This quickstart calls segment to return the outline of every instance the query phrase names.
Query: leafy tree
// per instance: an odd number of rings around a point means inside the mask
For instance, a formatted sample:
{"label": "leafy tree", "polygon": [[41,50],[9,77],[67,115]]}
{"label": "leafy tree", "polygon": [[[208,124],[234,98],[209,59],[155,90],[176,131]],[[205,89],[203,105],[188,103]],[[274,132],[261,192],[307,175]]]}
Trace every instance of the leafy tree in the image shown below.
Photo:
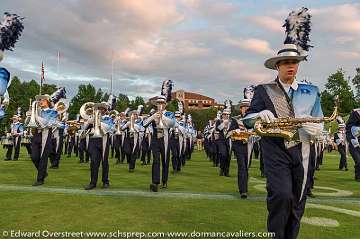
{"label": "leafy tree", "polygon": [[130,102],[130,101],[127,95],[123,94],[120,93],[117,98],[117,103],[116,110],[120,112],[121,112],[125,111],[128,106],[129,106]]}
{"label": "leafy tree", "polygon": [[357,68],[356,69],[356,74],[352,80],[353,85],[355,86],[356,92],[356,102],[358,107],[360,104],[360,67],[359,67]]}
{"label": "leafy tree", "polygon": [[193,122],[195,126],[196,130],[198,130],[202,131],[208,123],[208,122],[210,119],[214,119],[216,116],[218,109],[217,109],[213,107],[212,108],[200,110],[190,110],[185,113],[190,114],[191,114]]}
{"label": "leafy tree", "polygon": [[79,112],[80,108],[84,103],[89,102],[100,102],[103,96],[102,90],[100,88],[97,92],[94,86],[90,84],[86,84],[88,85],[79,85],[77,94],[72,98],[68,112],[69,112],[69,117],[74,119]]}
{"label": "leafy tree", "polygon": [[340,109],[340,113],[347,114],[351,112],[355,105],[355,101],[353,92],[348,82],[345,78],[345,72],[340,68],[335,74],[330,75],[325,86],[325,91],[321,93],[322,99],[322,105],[325,116],[331,114],[333,108],[335,96],[339,96]]}

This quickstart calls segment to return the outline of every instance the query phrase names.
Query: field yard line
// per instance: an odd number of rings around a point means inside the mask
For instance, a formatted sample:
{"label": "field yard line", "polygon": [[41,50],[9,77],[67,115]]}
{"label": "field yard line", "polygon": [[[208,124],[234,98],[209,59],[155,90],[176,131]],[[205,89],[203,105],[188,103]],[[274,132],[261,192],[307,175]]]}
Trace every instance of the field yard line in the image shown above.
{"label": "field yard line", "polygon": [[[42,186],[38,187],[27,186],[11,185],[0,184],[0,191],[30,192],[45,192],[56,193],[69,194],[86,195],[107,196],[124,197],[129,196],[140,197],[175,198],[198,199],[225,200],[240,200],[240,195],[234,194],[208,193],[186,192],[171,192],[161,191],[157,193],[154,193],[146,191],[134,190],[130,191],[124,190],[107,190],[97,189],[89,191],[82,189],[67,188],[47,187]],[[360,203],[360,198],[336,198],[323,197],[319,198],[309,198],[308,201],[311,202],[346,203],[352,204],[355,203]],[[254,201],[265,201],[265,196],[259,196],[261,195],[253,196],[250,195],[247,200]]]}

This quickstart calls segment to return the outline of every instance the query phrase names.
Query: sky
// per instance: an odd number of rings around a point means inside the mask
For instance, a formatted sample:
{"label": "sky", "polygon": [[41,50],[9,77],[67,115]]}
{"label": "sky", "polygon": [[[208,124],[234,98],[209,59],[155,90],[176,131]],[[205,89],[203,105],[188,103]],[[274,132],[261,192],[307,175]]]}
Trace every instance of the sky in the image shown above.
{"label": "sky", "polygon": [[[146,99],[159,94],[163,80],[170,79],[174,82],[174,90],[182,89],[206,95],[216,99],[221,104],[226,98],[236,102],[243,98],[243,87],[268,82],[274,79],[276,72],[265,68],[263,64],[266,59],[274,55],[282,45],[285,35],[282,26],[290,11],[307,7],[312,17],[311,48],[307,62],[301,63],[297,77],[301,80],[306,79],[323,89],[328,76],[341,67],[351,78],[355,73],[355,68],[360,66],[360,5],[359,1],[343,1],[329,0],[307,1],[213,0],[110,0],[103,1],[77,0],[1,0],[0,11],[14,13],[26,18],[24,22],[25,29],[13,52],[6,51],[4,60],[0,64],[22,80],[40,79],[41,62],[44,61],[46,82],[66,87],[69,98],[76,94],[78,85],[90,83],[106,92],[110,92],[110,82],[113,62],[113,94],[124,93],[131,97],[142,96]],[[59,68],[57,62],[57,51],[61,54]]]}

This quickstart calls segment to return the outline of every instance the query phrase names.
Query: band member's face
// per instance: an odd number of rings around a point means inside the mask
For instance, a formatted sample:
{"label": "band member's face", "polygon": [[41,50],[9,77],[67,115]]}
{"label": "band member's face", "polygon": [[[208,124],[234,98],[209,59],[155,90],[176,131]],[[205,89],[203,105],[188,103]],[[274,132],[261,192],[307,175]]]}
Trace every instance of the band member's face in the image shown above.
{"label": "band member's face", "polygon": [[179,121],[181,120],[181,117],[180,116],[176,116],[176,120]]}
{"label": "band member's face", "polygon": [[228,120],[229,119],[229,115],[227,114],[223,114],[222,119],[224,120]]}
{"label": "band member's face", "polygon": [[42,108],[48,108],[49,106],[49,104],[47,100],[45,99],[41,99],[39,102],[39,106]]}
{"label": "band member's face", "polygon": [[100,108],[100,113],[103,115],[105,115],[107,110],[103,108]]}
{"label": "band member's face", "polygon": [[296,60],[286,59],[288,60],[283,60],[278,63],[277,66],[279,76],[280,80],[285,81],[288,83],[288,81],[292,81],[295,77],[297,73],[299,64],[299,62],[300,61]]}
{"label": "band member's face", "polygon": [[13,123],[17,123],[19,121],[18,118],[13,118]]}
{"label": "band member's face", "polygon": [[134,115],[133,113],[133,117],[135,120],[138,119],[138,114],[135,113]]}
{"label": "band member's face", "polygon": [[158,111],[162,111],[165,110],[166,106],[166,103],[162,102],[159,102],[157,105],[157,107]]}
{"label": "band member's face", "polygon": [[120,117],[121,120],[124,120],[125,119],[125,115],[123,114],[121,114]]}
{"label": "band member's face", "polygon": [[242,106],[241,108],[240,106],[240,111],[243,116],[246,112],[246,110],[250,107],[246,106]]}
{"label": "band member's face", "polygon": [[250,101],[253,97],[254,93],[254,91],[250,90],[246,90],[245,93],[245,97],[246,99],[250,99]]}

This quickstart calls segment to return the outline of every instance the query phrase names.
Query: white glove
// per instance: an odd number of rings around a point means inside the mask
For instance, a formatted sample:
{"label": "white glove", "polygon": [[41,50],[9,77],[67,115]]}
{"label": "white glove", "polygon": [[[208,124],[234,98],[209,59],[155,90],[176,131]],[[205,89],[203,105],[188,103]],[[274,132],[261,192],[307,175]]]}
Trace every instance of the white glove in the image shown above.
{"label": "white glove", "polygon": [[275,118],[274,114],[270,111],[268,110],[264,110],[260,112],[259,113],[259,117],[262,119],[260,120],[267,122],[265,123],[269,123],[274,122]]}
{"label": "white glove", "polygon": [[359,139],[351,139],[351,142],[355,148],[360,146],[358,140]]}
{"label": "white glove", "polygon": [[317,136],[321,135],[323,128],[322,124],[316,123],[305,123],[303,124],[301,129],[310,136],[315,137],[319,137]]}

